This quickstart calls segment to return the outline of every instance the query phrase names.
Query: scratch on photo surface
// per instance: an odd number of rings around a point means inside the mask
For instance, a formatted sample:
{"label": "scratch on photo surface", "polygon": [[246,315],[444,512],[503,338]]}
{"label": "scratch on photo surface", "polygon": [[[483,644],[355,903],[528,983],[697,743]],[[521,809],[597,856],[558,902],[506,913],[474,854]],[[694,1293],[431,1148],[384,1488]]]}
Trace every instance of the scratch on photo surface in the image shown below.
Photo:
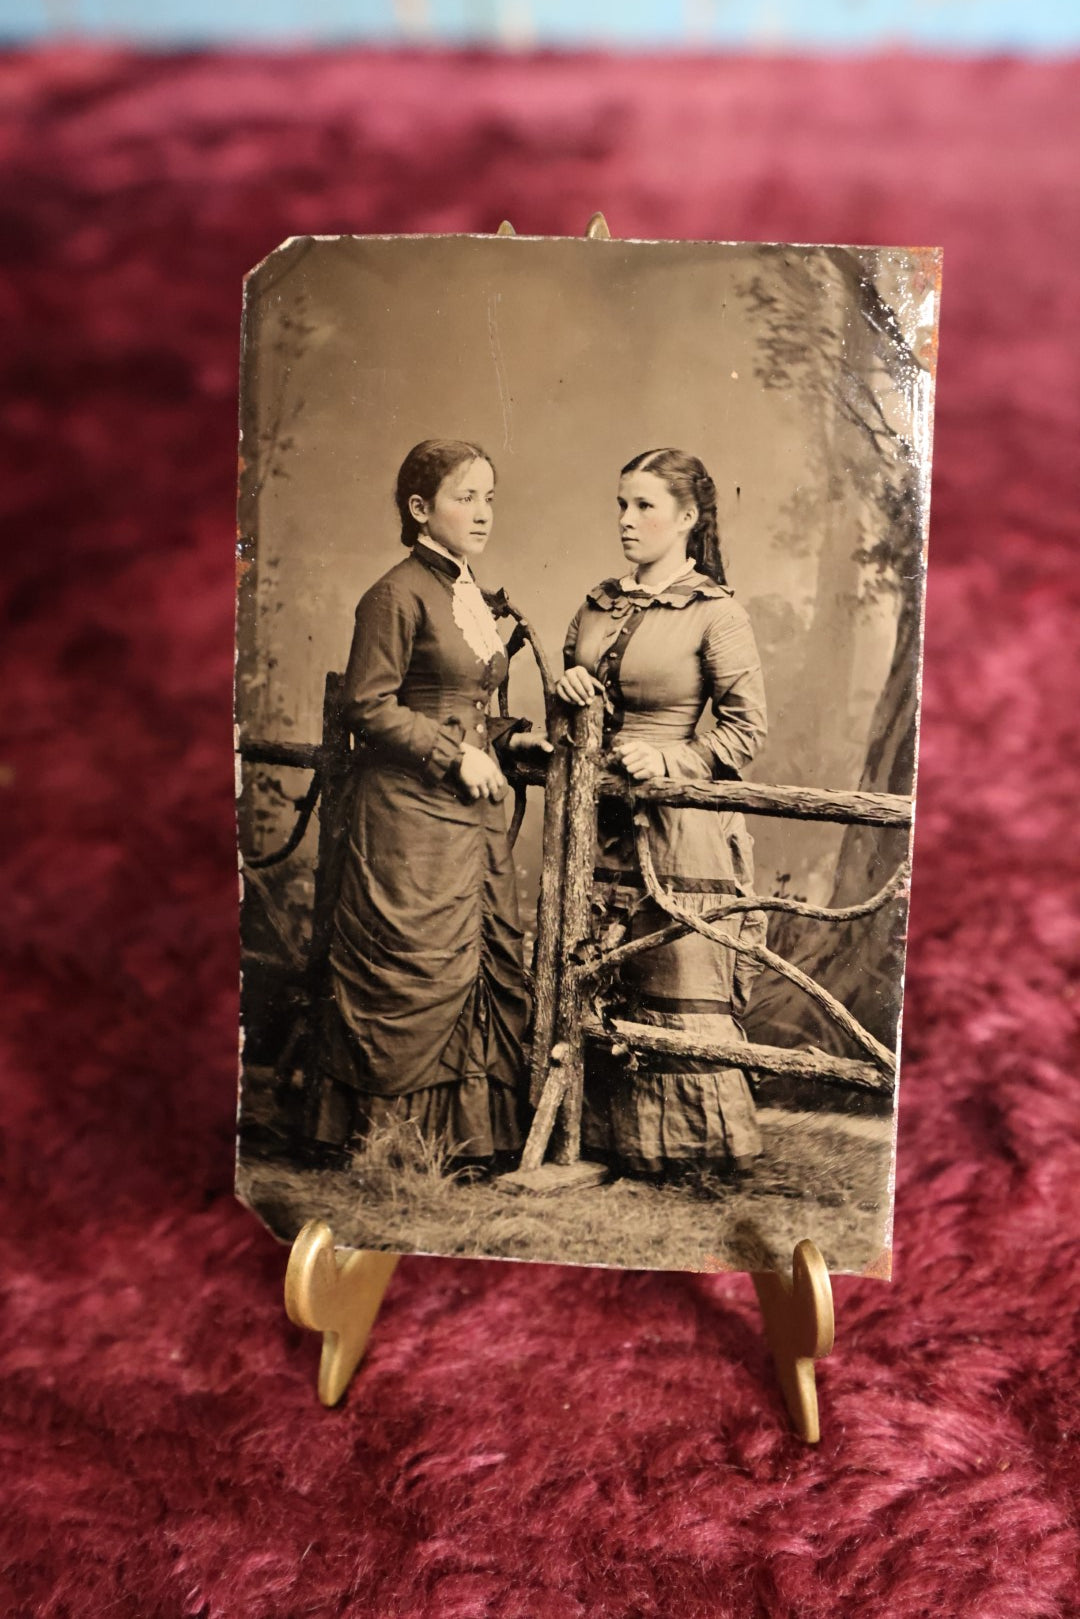
{"label": "scratch on photo surface", "polygon": [[504,448],[512,453],[513,447],[512,418],[512,401],[508,386],[502,357],[498,331],[498,305],[501,300],[501,294],[496,293],[488,299],[488,323],[489,341],[495,369],[499,397],[503,420]]}

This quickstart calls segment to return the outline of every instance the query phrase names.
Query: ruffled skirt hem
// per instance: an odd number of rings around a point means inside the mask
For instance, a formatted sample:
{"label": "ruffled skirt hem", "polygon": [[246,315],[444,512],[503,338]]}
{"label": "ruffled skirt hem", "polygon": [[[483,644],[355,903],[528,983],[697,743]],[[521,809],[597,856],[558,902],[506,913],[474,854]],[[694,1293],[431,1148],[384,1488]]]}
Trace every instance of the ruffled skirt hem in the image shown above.
{"label": "ruffled skirt hem", "polygon": [[706,1074],[692,1073],[638,1074],[613,1079],[601,1099],[587,1086],[583,1125],[584,1149],[612,1159],[632,1174],[661,1175],[673,1167],[712,1167],[722,1171],[750,1169],[763,1149],[752,1096],[743,1071],[730,1069]]}
{"label": "ruffled skirt hem", "polygon": [[[745,1072],[738,1068],[709,1069],[705,1061],[682,1059],[686,1066],[677,1071],[643,1066],[629,1072],[619,1060],[609,1059],[596,1066],[586,1080],[582,1141],[586,1149],[614,1160],[631,1174],[654,1175],[695,1165],[725,1171],[750,1169],[763,1150],[754,1097]],[[642,1021],[704,1039],[743,1040],[738,1024],[730,1016],[692,1013],[663,1013],[642,1008],[637,1015]]]}
{"label": "ruffled skirt hem", "polygon": [[354,1142],[359,1147],[372,1132],[388,1127],[414,1128],[423,1141],[444,1146],[450,1157],[461,1159],[487,1159],[498,1153],[519,1152],[525,1140],[520,1099],[511,1087],[481,1075],[430,1086],[395,1098],[355,1093]]}
{"label": "ruffled skirt hem", "polygon": [[402,1148],[407,1149],[411,1137],[445,1151],[450,1159],[487,1159],[496,1154],[517,1153],[524,1144],[526,1131],[521,1098],[514,1088],[483,1075],[474,1075],[391,1097],[363,1092],[324,1076],[314,1137],[317,1144],[328,1149],[360,1149],[374,1132],[392,1130],[403,1134]]}

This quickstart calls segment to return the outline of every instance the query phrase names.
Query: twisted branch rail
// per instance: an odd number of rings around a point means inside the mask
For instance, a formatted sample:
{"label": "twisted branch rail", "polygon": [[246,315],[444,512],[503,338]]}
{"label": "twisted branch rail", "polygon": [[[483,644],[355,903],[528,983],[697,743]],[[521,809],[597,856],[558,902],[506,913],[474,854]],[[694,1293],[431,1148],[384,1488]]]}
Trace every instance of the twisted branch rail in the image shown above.
{"label": "twisted branch rail", "polygon": [[320,744],[295,743],[243,738],[238,744],[237,751],[244,762],[255,764],[269,764],[300,769],[318,769],[321,763],[323,750]]}
{"label": "twisted branch rail", "polygon": [[495,618],[510,617],[517,626],[506,647],[510,658],[520,649],[521,640],[527,642],[531,649],[540,674],[546,705],[550,705],[554,692],[555,677],[545,652],[529,620],[508,598],[503,590],[495,592],[484,592],[485,599]]}
{"label": "twisted branch rail", "polygon": [[[740,896],[726,901],[703,913],[699,920],[708,923],[716,923],[732,915],[756,912],[779,912],[835,923],[852,921],[871,915],[904,891],[910,874],[910,863],[904,862],[882,888],[868,900],[847,907],[831,908],[780,897]],[[599,954],[596,958],[576,965],[573,970],[585,978],[594,977],[632,957],[683,936],[693,930],[689,921],[675,921],[663,928]]]}
{"label": "twisted branch rail", "polygon": [[246,868],[254,870],[264,869],[282,862],[298,848],[303,839],[322,791],[323,782],[321,773],[317,767],[304,797],[296,804],[297,818],[287,839],[278,849],[258,856],[245,857],[244,864]]}
{"label": "twisted branch rail", "polygon": [[[719,945],[745,955],[789,980],[815,1000],[825,1013],[886,1075],[895,1076],[895,1058],[835,997],[798,968],[764,946],[745,943],[731,938],[686,909],[663,888],[656,873],[648,840],[648,821],[643,812],[637,809],[633,816],[635,842],[639,863],[648,893],[657,905],[675,920]],[[636,789],[629,789],[632,808],[636,797]]]}

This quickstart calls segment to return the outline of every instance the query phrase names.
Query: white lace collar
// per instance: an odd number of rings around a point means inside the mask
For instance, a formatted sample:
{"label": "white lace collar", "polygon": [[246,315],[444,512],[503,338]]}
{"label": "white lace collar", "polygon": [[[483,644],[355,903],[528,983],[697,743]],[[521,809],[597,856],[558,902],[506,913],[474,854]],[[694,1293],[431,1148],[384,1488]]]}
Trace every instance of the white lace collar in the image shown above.
{"label": "white lace collar", "polygon": [[495,620],[465,559],[458,556],[426,534],[421,534],[421,543],[427,548],[459,565],[459,574],[453,585],[453,617],[467,644],[479,661],[488,662],[505,649]]}

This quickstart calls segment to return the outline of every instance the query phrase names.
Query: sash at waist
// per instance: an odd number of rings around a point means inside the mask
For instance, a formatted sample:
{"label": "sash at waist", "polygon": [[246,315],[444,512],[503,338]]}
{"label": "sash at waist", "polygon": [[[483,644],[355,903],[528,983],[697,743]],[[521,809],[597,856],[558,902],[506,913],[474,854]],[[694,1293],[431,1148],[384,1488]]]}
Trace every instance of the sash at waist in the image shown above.
{"label": "sash at waist", "polygon": [[621,708],[605,728],[612,740],[617,735],[623,739],[630,737],[659,748],[694,740],[700,709],[696,704],[692,709],[638,712],[630,708]]}
{"label": "sash at waist", "polygon": [[[659,879],[665,887],[675,892],[739,895],[740,890],[737,884],[730,878],[700,877],[684,874],[668,874],[659,872]],[[594,870],[594,879],[598,882],[611,882],[625,886],[644,887],[643,878],[635,866],[619,867],[599,864]]]}

